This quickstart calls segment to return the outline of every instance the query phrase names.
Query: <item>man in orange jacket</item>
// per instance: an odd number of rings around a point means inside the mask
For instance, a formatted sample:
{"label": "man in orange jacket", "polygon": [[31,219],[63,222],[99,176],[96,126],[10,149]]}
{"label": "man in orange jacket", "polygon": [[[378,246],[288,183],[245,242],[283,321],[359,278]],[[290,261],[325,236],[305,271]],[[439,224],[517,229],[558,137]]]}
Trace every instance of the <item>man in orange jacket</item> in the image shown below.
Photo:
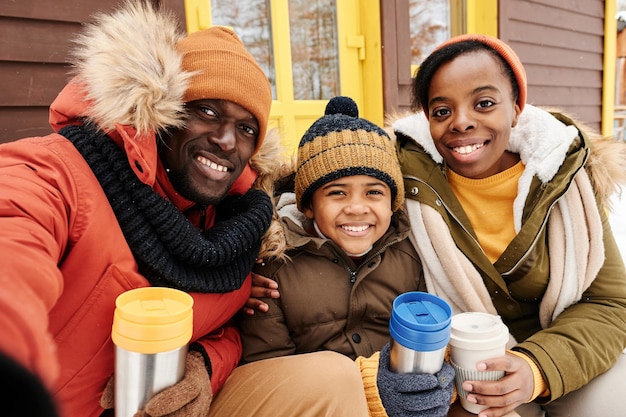
{"label": "man in orange jacket", "polygon": [[[50,122],[56,133],[43,137],[27,138],[0,146],[0,329],[0,352],[43,381],[57,405],[60,416],[98,417],[111,405],[110,396],[100,401],[114,370],[114,346],[110,336],[116,297],[127,290],[149,286],[173,287],[190,293],[194,300],[194,328],[187,360],[185,379],[149,402],[145,409],[155,410],[167,404],[171,416],[206,416],[212,399],[240,359],[241,345],[238,331],[229,321],[249,297],[250,283],[249,274],[272,216],[272,204],[267,194],[252,186],[258,175],[254,162],[277,157],[262,153],[272,99],[270,85],[264,73],[232,30],[212,28],[182,37],[172,15],[137,2],[129,2],[115,13],[99,16],[78,39],[73,58],[76,74],[50,107]],[[198,386],[194,395],[176,396],[191,381]]]}

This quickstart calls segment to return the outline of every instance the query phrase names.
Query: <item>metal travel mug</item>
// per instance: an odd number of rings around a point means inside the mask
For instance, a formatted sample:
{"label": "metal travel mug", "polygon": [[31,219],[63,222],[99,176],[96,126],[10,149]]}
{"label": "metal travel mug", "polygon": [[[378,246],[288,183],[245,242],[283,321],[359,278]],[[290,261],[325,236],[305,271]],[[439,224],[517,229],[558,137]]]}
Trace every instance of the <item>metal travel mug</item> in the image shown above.
{"label": "metal travel mug", "polygon": [[420,292],[407,292],[399,296],[394,300],[390,322],[390,333],[392,339],[390,345],[390,371],[397,373],[436,373],[441,369],[450,335],[450,328],[452,312],[448,303],[444,300],[431,294]]}
{"label": "metal travel mug", "polygon": [[187,346],[192,335],[193,323],[193,299],[189,294],[175,289],[156,287],[146,287],[128,291],[117,297],[112,332],[112,340],[116,346],[115,357],[115,417],[131,417],[148,402],[153,395],[166,388],[179,382],[184,376]]}

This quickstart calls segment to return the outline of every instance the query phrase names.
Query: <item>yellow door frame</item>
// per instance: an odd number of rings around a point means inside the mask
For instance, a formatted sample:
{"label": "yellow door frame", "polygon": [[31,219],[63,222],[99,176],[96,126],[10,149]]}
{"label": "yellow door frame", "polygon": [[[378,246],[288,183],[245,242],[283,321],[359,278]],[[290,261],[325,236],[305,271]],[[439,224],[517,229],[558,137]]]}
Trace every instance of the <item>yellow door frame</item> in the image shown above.
{"label": "yellow door frame", "polygon": [[360,116],[382,126],[384,119],[384,111],[382,79],[382,49],[380,15],[380,2],[370,0],[342,0],[337,2],[337,19],[339,23],[338,34],[340,41],[339,51],[341,66],[340,70],[341,84],[341,94],[351,96],[359,106]]}
{"label": "yellow door frame", "polygon": [[473,34],[479,33],[497,37],[498,35],[498,0],[466,0],[465,10],[466,14],[466,33]]}

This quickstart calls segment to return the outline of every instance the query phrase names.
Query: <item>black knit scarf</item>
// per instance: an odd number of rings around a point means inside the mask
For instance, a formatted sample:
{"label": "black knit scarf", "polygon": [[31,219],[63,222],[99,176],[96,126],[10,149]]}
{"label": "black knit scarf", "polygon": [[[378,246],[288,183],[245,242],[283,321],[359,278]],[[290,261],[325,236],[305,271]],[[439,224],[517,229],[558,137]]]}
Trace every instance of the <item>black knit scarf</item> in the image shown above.
{"label": "black knit scarf", "polygon": [[213,227],[203,233],[193,226],[175,206],[138,179],[132,170],[124,152],[112,139],[102,132],[82,126],[68,126],[58,132],[72,142],[92,169],[106,195],[141,272],[155,286],[166,286],[190,292],[221,293],[232,291],[240,288],[256,260],[262,238],[270,224],[272,216],[272,204],[267,194],[260,190],[252,189],[242,196],[228,196],[216,209],[216,221]]}

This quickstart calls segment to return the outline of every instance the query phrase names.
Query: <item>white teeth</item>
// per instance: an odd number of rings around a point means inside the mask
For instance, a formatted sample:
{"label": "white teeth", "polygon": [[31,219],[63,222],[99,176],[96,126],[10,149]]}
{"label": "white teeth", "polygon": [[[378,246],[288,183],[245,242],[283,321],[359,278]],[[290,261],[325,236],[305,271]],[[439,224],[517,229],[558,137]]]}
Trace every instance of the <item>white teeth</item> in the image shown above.
{"label": "white teeth", "polygon": [[228,169],[224,166],[219,165],[214,162],[211,161],[204,157],[200,156],[199,155],[196,159],[201,163],[211,168],[212,169],[222,172],[226,172]]}
{"label": "white teeth", "polygon": [[364,225],[362,226],[342,226],[343,229],[347,231],[354,232],[361,232],[367,230],[369,227],[369,225]]}
{"label": "white teeth", "polygon": [[453,151],[464,155],[468,154],[475,151],[476,150],[482,148],[484,144],[479,144],[469,145],[453,148]]}

